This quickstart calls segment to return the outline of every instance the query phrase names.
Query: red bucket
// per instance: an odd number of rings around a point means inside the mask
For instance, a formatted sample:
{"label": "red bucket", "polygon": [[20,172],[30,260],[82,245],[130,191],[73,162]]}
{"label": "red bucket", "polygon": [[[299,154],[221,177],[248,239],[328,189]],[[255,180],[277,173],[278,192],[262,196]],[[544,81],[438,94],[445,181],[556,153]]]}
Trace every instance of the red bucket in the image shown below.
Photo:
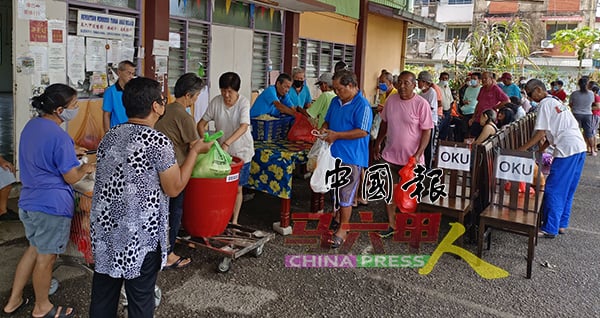
{"label": "red bucket", "polygon": [[185,229],[191,236],[198,237],[210,237],[223,233],[232,216],[235,201],[238,189],[240,171],[244,163],[240,158],[233,157],[230,174],[225,178],[220,179],[212,178],[190,178],[185,190],[183,211],[182,224]]}

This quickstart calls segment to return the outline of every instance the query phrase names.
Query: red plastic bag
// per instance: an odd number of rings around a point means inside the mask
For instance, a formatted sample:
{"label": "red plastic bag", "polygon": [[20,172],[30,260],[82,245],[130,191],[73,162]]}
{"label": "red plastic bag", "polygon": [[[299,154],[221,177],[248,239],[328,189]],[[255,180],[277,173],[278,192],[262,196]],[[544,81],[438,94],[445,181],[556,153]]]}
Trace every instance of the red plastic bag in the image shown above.
{"label": "red plastic bag", "polygon": [[89,150],[96,150],[102,138],[104,133],[101,126],[96,121],[91,112],[92,103],[88,103],[85,113],[84,118],[78,131],[75,136],[74,140],[76,144]]}
{"label": "red plastic bag", "polygon": [[[526,183],[524,182],[520,182],[519,185],[519,193],[525,193]],[[505,191],[510,191],[512,182],[506,182],[504,187],[505,189]],[[529,192],[531,196],[532,195],[535,194],[535,190],[533,186],[530,186]]]}
{"label": "red plastic bag", "polygon": [[415,177],[414,170],[416,166],[416,161],[414,157],[411,157],[406,165],[399,171],[400,179],[398,183],[394,189],[394,201],[402,213],[411,213],[416,212],[417,206],[417,197],[410,198],[410,194],[416,190],[416,184],[412,184],[406,191],[401,188],[402,185]]}
{"label": "red plastic bag", "polygon": [[315,142],[317,137],[312,134],[311,131],[316,128],[312,124],[308,118],[300,113],[295,114],[295,120],[293,124],[288,133],[288,140],[293,141],[304,141],[308,142],[313,143]]}

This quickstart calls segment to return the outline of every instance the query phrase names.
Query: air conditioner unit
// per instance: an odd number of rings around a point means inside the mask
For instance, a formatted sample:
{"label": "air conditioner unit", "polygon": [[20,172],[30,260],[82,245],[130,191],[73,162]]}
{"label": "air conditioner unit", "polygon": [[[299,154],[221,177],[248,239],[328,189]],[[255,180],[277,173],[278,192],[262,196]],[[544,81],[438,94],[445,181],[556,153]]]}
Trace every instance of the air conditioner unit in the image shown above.
{"label": "air conditioner unit", "polygon": [[553,42],[552,44],[550,40],[542,40],[540,46],[541,44],[541,48],[554,48]]}
{"label": "air conditioner unit", "polygon": [[421,54],[427,53],[427,47],[426,42],[419,42],[418,47],[418,53]]}

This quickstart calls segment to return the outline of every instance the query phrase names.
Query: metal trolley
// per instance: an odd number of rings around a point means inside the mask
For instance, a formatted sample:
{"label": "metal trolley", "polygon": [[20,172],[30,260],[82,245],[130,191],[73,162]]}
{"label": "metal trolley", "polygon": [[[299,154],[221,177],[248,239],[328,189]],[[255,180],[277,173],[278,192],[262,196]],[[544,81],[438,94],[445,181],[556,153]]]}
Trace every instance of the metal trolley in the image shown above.
{"label": "metal trolley", "polygon": [[233,260],[237,259],[250,252],[253,256],[258,257],[262,255],[265,243],[275,237],[275,233],[268,233],[248,227],[229,223],[224,232],[220,235],[209,237],[196,237],[186,238],[178,237],[179,242],[186,244],[192,248],[200,247],[209,249],[224,256],[222,260],[217,267],[217,272],[221,273],[225,273],[229,271]]}

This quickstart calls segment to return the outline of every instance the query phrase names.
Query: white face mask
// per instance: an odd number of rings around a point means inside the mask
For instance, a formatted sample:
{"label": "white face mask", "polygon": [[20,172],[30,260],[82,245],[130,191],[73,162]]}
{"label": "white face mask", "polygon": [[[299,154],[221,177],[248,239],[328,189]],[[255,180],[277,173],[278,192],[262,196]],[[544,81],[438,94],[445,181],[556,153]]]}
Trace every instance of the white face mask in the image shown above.
{"label": "white face mask", "polygon": [[66,108],[64,108],[62,112],[62,113],[59,114],[59,116],[63,121],[67,122],[71,120],[76,117],[77,113],[78,115],[79,108],[70,109]]}
{"label": "white face mask", "polygon": [[447,81],[441,81],[440,80],[439,85],[444,87],[447,86],[448,86],[449,82]]}

